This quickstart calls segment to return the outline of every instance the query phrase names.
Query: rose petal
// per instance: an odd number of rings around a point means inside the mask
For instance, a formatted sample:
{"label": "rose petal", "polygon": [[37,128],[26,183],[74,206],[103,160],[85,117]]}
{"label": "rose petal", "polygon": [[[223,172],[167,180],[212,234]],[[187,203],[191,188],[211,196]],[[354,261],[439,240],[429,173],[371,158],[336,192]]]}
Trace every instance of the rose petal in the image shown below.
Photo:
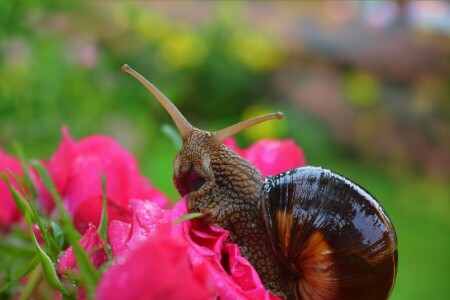
{"label": "rose petal", "polygon": [[160,227],[150,238],[138,244],[131,250],[119,258],[117,262],[106,271],[97,289],[96,298],[100,299],[213,299],[213,294],[207,283],[206,269],[198,269],[193,273],[187,253],[187,246],[185,242],[172,236],[170,227]]}
{"label": "rose petal", "polygon": [[254,144],[246,150],[244,155],[249,161],[260,169],[264,177],[276,175],[291,169],[303,166],[306,164],[306,160],[302,150],[299,146],[297,146],[293,140],[286,140],[282,141],[272,140],[262,140]]}
{"label": "rose petal", "polygon": [[[80,206],[74,211],[73,216],[73,222],[76,228],[80,232],[85,232],[90,225],[91,224],[97,227],[100,224],[101,214],[97,213],[102,211],[103,200],[103,196],[94,196],[84,200]],[[114,201],[110,200],[107,204],[107,208],[108,218],[111,220],[117,220],[125,222],[130,222],[132,218],[132,214],[130,210],[126,207],[118,206]]]}
{"label": "rose petal", "polygon": [[291,169],[306,165],[306,160],[302,149],[292,140],[262,140],[255,143],[246,149],[240,149],[233,138],[228,138],[224,143],[234,151],[243,157],[260,170],[264,177],[276,175]]}
{"label": "rose petal", "polygon": [[233,137],[228,137],[230,138],[224,139],[226,140],[222,143],[227,146],[232,150],[238,154],[242,156],[243,156],[243,152],[246,150],[241,149],[238,145],[236,141]]}
{"label": "rose petal", "polygon": [[[154,203],[149,201],[133,200],[130,203],[132,211],[134,212],[132,222],[131,224],[116,221],[112,223],[108,231],[108,238],[110,242],[113,255],[121,255],[133,248],[143,241],[147,240],[149,236],[153,235],[162,225],[171,223],[174,219],[172,210],[164,210]],[[122,237],[126,233],[126,239]]]}
{"label": "rose petal", "polygon": [[127,243],[131,236],[131,224],[115,220],[110,223],[108,230],[108,241],[111,247],[111,251],[114,256],[120,256],[129,249]]}
{"label": "rose petal", "polygon": [[[207,225],[195,219],[186,221],[173,225],[173,221],[187,213],[185,197],[170,210],[163,210],[153,203],[149,202],[136,200],[132,200],[132,209],[134,213],[133,221],[130,225],[120,222],[113,222],[108,233],[113,254],[121,256],[127,255],[157,233],[163,226],[172,226],[171,236],[177,240],[185,241],[188,246],[187,251],[193,272],[207,272],[210,284],[221,299],[278,299],[266,290],[261,282],[257,273],[251,265],[240,253],[238,246],[234,244],[227,244],[226,239],[230,233],[226,230]],[[124,234],[128,238],[123,238]]]}
{"label": "rose petal", "polygon": [[[223,299],[279,299],[267,291],[263,285],[258,275],[248,260],[241,256],[240,251],[237,245],[225,242],[229,232],[226,230],[202,224],[199,222],[182,222],[181,231],[186,239],[190,246],[189,251],[190,260],[194,269],[199,266],[206,266],[213,286],[218,295]],[[186,206],[184,197],[174,208],[175,210],[180,206]],[[215,238],[215,243],[210,242]],[[226,271],[229,270],[230,274]]]}
{"label": "rose petal", "polygon": [[[55,153],[45,165],[61,196],[64,204],[71,215],[77,217],[77,227],[82,233],[87,227],[90,222],[97,224],[100,217],[102,208],[100,199],[103,195],[101,180],[103,174],[106,179],[106,191],[110,215],[109,222],[115,219],[122,220],[130,220],[128,204],[131,198],[147,199],[155,202],[162,207],[167,207],[168,199],[160,192],[149,184],[148,180],[140,175],[136,161],[132,155],[112,139],[108,137],[98,135],[85,138],[79,141],[73,141],[67,130],[63,128],[63,140]],[[39,200],[49,212],[54,206],[53,201],[46,189],[40,183],[39,194]]]}
{"label": "rose petal", "polygon": [[[98,232],[95,226],[91,225],[83,236],[79,242],[81,246],[89,255],[90,259],[94,266],[98,268],[100,266],[106,261],[108,260],[107,254],[104,248],[104,244],[102,240],[98,234]],[[62,256],[58,260],[57,272],[60,274],[68,274],[72,270],[76,269],[76,258],[72,246],[70,246],[67,250],[63,252]]]}
{"label": "rose petal", "polygon": [[[19,220],[21,215],[14,201],[12,196],[6,183],[3,179],[0,179],[0,228],[5,227]],[[18,189],[18,185],[15,179],[10,173],[11,172],[18,176],[22,176],[22,171],[20,163],[18,160],[11,156],[7,155],[0,149],[0,172],[5,173],[15,188]]]}
{"label": "rose petal", "polygon": [[199,251],[203,252],[204,255],[208,255],[210,253],[220,253],[223,246],[229,234],[230,233],[226,230],[219,228],[206,225],[205,224],[194,219],[191,222],[190,232],[190,238],[195,245],[200,245],[203,247]]}

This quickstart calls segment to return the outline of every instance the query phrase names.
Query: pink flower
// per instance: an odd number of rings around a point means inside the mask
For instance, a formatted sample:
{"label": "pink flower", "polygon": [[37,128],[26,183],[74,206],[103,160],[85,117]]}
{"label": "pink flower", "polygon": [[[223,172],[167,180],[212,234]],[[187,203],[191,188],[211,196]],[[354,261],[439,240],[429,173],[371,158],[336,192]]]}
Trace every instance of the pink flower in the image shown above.
{"label": "pink flower", "polygon": [[[96,227],[91,224],[79,242],[81,247],[88,253],[91,261],[95,267],[99,267],[108,260],[107,254],[105,250],[103,241],[98,234]],[[57,269],[58,274],[63,274],[67,275],[76,268],[76,260],[74,252],[71,245],[67,250],[64,251],[62,255],[59,259]]]}
{"label": "pink flower", "polygon": [[157,232],[161,226],[173,223],[178,215],[175,210],[166,210],[162,209],[154,203],[147,201],[135,200],[131,200],[130,204],[131,208],[134,213],[133,215],[132,224],[119,221],[112,221],[108,229],[108,239],[111,246],[111,251],[114,256],[121,256],[140,243],[146,240]]}
{"label": "pink flower", "polygon": [[[0,179],[0,228],[6,227],[13,222],[20,220],[20,212],[15,204],[12,196],[6,183],[3,179]],[[18,176],[22,176],[22,171],[21,166],[19,161],[13,157],[6,155],[0,148],[0,173],[4,173],[7,175],[13,186],[20,190],[16,181],[10,173],[11,172]]]}
{"label": "pink flower", "polygon": [[[170,210],[164,210],[152,203],[136,200],[132,201],[132,206],[134,213],[133,222],[129,224],[118,221],[112,222],[108,233],[110,244],[114,255],[119,256],[119,260],[123,257],[129,257],[136,247],[146,242],[149,237],[157,234],[162,226],[172,226],[171,234],[173,239],[186,242],[187,246],[186,250],[191,266],[192,272],[197,273],[206,272],[209,280],[209,284],[221,299],[278,299],[265,289],[257,273],[248,261],[240,255],[238,245],[227,243],[228,231],[223,229],[206,225],[201,222],[192,220],[172,225],[175,220],[187,213],[185,198]],[[146,263],[150,260],[158,260],[158,256],[152,257],[148,256]],[[179,282],[182,278],[172,280]],[[135,298],[139,296],[134,294]]]}
{"label": "pink flower", "polygon": [[[194,271],[198,267],[204,265],[208,268],[209,277],[220,299],[279,299],[268,292],[263,285],[258,275],[252,265],[245,258],[241,256],[239,247],[235,244],[229,243],[226,240],[229,234],[227,230],[207,225],[198,220],[192,220],[180,224],[179,229],[190,245],[189,254]],[[179,202],[175,208],[180,207],[179,209],[185,214],[186,202],[183,200]]]}
{"label": "pink flower", "polygon": [[[96,135],[77,141],[72,140],[67,129],[63,128],[63,140],[56,152],[46,165],[47,169],[59,192],[62,196],[63,202],[69,212],[73,217],[74,224],[79,231],[83,232],[87,229],[90,222],[97,226],[101,217],[102,197],[101,175],[104,174],[106,178],[109,221],[116,220],[130,221],[131,215],[128,205],[131,198],[147,199],[153,201],[162,207],[166,207],[168,202],[165,196],[149,184],[148,180],[139,174],[137,163],[133,156],[112,139],[108,137]],[[49,212],[54,206],[53,200],[46,189],[41,188],[39,192],[39,200]]]}
{"label": "pink flower", "polygon": [[187,242],[172,235],[170,226],[163,226],[147,239],[139,243],[128,252],[117,259],[116,263],[109,268],[104,275],[98,287],[96,295],[96,299],[202,299],[213,299],[213,292],[207,281],[207,270],[200,268],[192,270],[187,251],[188,247]]}
{"label": "pink flower", "polygon": [[260,169],[264,177],[276,175],[278,174],[294,168],[306,165],[306,160],[302,150],[293,140],[262,140],[255,143],[246,149],[240,149],[233,138],[229,138],[223,143],[226,145]]}

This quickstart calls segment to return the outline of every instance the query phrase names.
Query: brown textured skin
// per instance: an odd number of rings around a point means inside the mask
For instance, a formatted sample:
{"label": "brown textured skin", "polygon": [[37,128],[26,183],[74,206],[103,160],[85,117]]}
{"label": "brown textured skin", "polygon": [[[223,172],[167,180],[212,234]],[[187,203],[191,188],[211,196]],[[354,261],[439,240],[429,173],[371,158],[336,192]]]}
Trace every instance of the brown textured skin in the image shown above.
{"label": "brown textured skin", "polygon": [[254,266],[266,288],[278,295],[283,297],[290,296],[286,275],[280,264],[276,261],[262,215],[261,202],[263,191],[264,178],[258,169],[224,145],[217,145],[211,133],[194,128],[194,133],[186,139],[174,162],[174,183],[179,188],[182,174],[193,170],[207,181],[196,191],[190,191],[187,195],[188,212],[200,212],[204,214],[203,220],[209,224],[230,230],[230,241],[239,244],[242,253]]}

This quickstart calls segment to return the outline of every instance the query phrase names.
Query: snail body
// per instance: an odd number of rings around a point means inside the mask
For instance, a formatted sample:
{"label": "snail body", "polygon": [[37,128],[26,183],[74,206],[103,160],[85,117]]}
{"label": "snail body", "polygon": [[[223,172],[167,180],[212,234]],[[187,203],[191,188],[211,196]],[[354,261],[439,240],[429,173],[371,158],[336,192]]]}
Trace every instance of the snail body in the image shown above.
{"label": "snail body", "polygon": [[368,193],[351,181],[330,171],[317,167],[301,167],[265,179],[257,168],[223,144],[224,139],[263,121],[282,117],[281,113],[268,115],[242,122],[216,132],[209,132],[193,127],[164,95],[138,73],[125,65],[123,69],[144,84],[170,114],[182,137],[183,146],[174,160],[174,184],[181,195],[187,195],[188,212],[201,212],[203,222],[229,230],[231,241],[239,245],[242,253],[254,266],[266,288],[278,296],[288,299],[386,299],[392,290],[397,270],[397,238],[392,224],[379,203]]}

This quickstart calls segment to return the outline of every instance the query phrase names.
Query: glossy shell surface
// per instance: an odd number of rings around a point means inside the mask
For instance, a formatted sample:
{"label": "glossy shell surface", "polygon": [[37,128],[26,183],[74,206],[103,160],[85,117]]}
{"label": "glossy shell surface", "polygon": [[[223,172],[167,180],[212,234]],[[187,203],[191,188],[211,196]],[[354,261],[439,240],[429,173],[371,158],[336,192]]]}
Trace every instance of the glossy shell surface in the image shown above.
{"label": "glossy shell surface", "polygon": [[391,292],[397,271],[397,239],[395,231],[388,217],[380,205],[373,197],[360,187],[343,177],[325,169],[314,167],[302,167],[266,179],[265,184],[266,197],[262,200],[263,213],[274,250],[278,259],[292,276],[290,284],[291,296],[297,299],[386,299]]}

